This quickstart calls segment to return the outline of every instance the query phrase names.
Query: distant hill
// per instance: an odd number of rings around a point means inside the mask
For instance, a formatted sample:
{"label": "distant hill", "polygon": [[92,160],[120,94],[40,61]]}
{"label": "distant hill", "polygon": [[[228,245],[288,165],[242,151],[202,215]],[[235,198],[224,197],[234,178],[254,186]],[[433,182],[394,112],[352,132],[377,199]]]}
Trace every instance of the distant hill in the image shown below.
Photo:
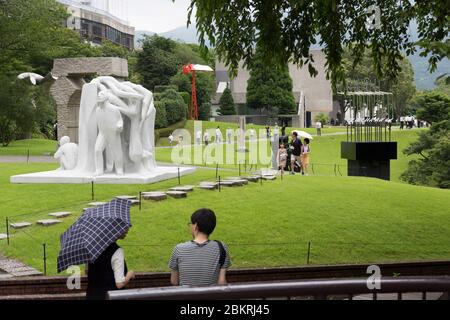
{"label": "distant hill", "polygon": [[[450,59],[445,59],[439,63],[436,71],[431,74],[428,70],[428,63],[427,58],[421,57],[417,54],[408,57],[413,67],[416,87],[420,90],[431,89],[435,87],[434,82],[437,77],[446,72],[450,72]],[[195,25],[190,25],[188,29],[184,26],[162,33],[158,33],[158,35],[175,40],[187,43],[198,43],[198,39]],[[156,33],[147,31],[135,31],[135,43],[136,47],[140,46],[138,42],[145,35],[152,35]],[[417,38],[417,30],[416,25],[412,23],[410,28],[411,38],[416,41]]]}
{"label": "distant hill", "polygon": [[[158,33],[158,35],[166,38],[170,38],[170,39],[187,43],[198,43],[197,33],[195,25],[190,25],[188,29],[186,26],[179,27],[175,29],[162,33]],[[146,35],[151,35],[155,34],[155,32],[139,30],[135,32],[135,46],[140,47],[139,40],[141,39]]]}

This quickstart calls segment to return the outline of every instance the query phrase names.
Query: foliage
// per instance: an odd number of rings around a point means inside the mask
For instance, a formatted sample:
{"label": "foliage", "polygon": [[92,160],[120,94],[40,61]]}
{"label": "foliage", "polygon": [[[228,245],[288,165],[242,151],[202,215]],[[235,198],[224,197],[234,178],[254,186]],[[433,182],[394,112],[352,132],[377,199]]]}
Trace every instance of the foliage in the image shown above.
{"label": "foliage", "polygon": [[25,133],[29,133],[34,123],[33,119],[36,112],[31,102],[32,92],[32,88],[23,82],[13,78],[0,74],[0,82],[2,85],[0,88],[0,99],[1,103],[0,112],[0,143],[4,146],[6,146],[17,137],[21,137]]}
{"label": "foliage", "polygon": [[329,121],[329,117],[325,114],[324,113],[320,113],[316,115],[314,119],[316,123],[317,122],[321,122],[322,126],[326,125]]}
{"label": "foliage", "polygon": [[[255,43],[261,47],[265,60],[283,66],[290,60],[300,65],[308,65],[309,74],[315,75],[314,61],[310,54],[310,48],[318,42],[323,48],[327,61],[327,77],[331,79],[333,86],[346,80],[342,62],[344,48],[349,46],[355,63],[358,64],[364,52],[367,48],[373,61],[374,72],[380,79],[384,74],[389,78],[395,78],[400,70],[399,62],[402,58],[402,52],[406,51],[408,55],[420,49],[423,56],[428,56],[431,72],[435,69],[438,61],[449,55],[449,10],[447,1],[434,0],[430,1],[364,0],[331,1],[327,0],[294,1],[288,0],[240,0],[236,1],[218,0],[212,2],[208,0],[192,0],[188,15],[188,24],[195,19],[200,41],[204,47],[207,38],[214,48],[219,58],[231,67],[232,74],[236,74],[239,63],[242,58],[248,66],[255,57],[254,48]],[[413,19],[417,20],[419,41],[409,35],[409,25]],[[375,4],[379,9],[379,15],[370,10]]]}
{"label": "foliage", "polygon": [[[151,36],[146,36],[143,40],[143,44],[142,51],[138,52],[137,70],[142,76],[144,86],[152,89],[158,85],[167,85],[172,82],[171,78],[181,72],[182,66],[189,63],[198,64],[209,64],[213,59],[212,52],[207,51],[206,56],[207,61],[201,53],[198,45],[180,43],[173,40],[155,35]],[[180,91],[188,91],[179,87]]]}
{"label": "foliage", "polygon": [[[339,91],[350,90],[379,90],[387,92],[392,92],[395,100],[395,118],[411,112],[409,108],[411,100],[414,96],[416,90],[414,82],[414,74],[412,66],[408,59],[404,58],[399,60],[400,69],[395,79],[378,79],[376,75],[373,71],[373,60],[370,54],[369,50],[365,50],[358,65],[355,65],[355,59],[348,47],[344,51],[342,62],[346,80],[346,84],[337,86]],[[343,105],[341,105],[341,113],[345,114],[345,110]],[[382,63],[386,63],[384,58]]]}
{"label": "foliage", "polygon": [[[214,91],[215,82],[213,74],[208,73],[196,73],[196,81],[197,103],[199,107],[204,103],[208,103],[211,101],[211,97]],[[179,91],[184,92],[188,92],[190,96],[192,93],[192,87],[191,83],[192,79],[192,74],[184,75],[181,71],[177,71],[179,72],[170,79],[170,83],[177,86]]]}
{"label": "foliage", "polygon": [[450,97],[440,92],[435,91],[431,91],[420,94],[416,97],[415,102],[418,108],[416,114],[418,119],[427,121],[432,124],[430,130],[421,133],[418,140],[414,142],[407,148],[403,152],[407,155],[419,155],[419,159],[410,161],[407,170],[401,175],[401,179],[412,184],[425,185],[443,188],[450,188]]}
{"label": "foliage", "polygon": [[200,105],[198,110],[199,114],[199,120],[202,120],[207,121],[210,119],[211,111],[211,103],[205,102]]}
{"label": "foliage", "polygon": [[187,111],[187,106],[182,96],[178,92],[171,88],[168,88],[158,96],[158,100],[164,103],[165,111],[165,116],[167,121],[167,125],[170,125],[182,120],[186,119]]}
{"label": "foliage", "polygon": [[411,184],[424,185],[449,189],[450,187],[450,116],[448,119],[432,125],[430,130],[425,132],[421,132],[419,139],[404,150],[405,155],[411,155],[418,154],[421,156],[419,159],[410,161],[408,168],[401,176],[401,179]]}
{"label": "foliage", "polygon": [[154,104],[156,109],[155,128],[156,129],[167,127],[166,109],[164,101],[155,101]]}
{"label": "foliage", "polygon": [[222,115],[234,115],[236,114],[236,110],[231,90],[227,87],[222,94],[219,101],[220,109],[219,107],[218,112]]}
{"label": "foliage", "polygon": [[268,113],[279,114],[293,114],[295,111],[295,100],[292,91],[293,86],[292,83],[287,65],[280,67],[265,64],[260,48],[257,48],[257,54],[252,62],[250,66],[250,77],[247,86],[247,106],[254,109],[265,109]]}
{"label": "foliage", "polygon": [[432,123],[439,122],[445,119],[450,119],[450,97],[442,93],[435,91],[431,91],[429,92],[425,92],[420,94],[415,98],[414,103],[417,109],[416,115],[418,119],[424,120],[432,124]]}

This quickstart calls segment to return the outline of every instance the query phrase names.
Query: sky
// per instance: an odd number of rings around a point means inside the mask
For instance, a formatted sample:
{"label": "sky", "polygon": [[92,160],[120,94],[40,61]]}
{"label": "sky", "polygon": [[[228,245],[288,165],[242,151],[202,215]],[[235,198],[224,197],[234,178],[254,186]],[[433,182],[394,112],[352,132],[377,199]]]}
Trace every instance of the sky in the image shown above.
{"label": "sky", "polygon": [[[175,3],[170,0],[109,0],[109,11],[113,14],[124,20],[129,21],[131,26],[134,26],[138,30],[150,31],[159,33],[168,31],[182,26],[186,26],[187,20],[187,11],[190,4],[190,0],[175,0]],[[91,0],[93,5],[102,9],[106,9],[107,0]]]}

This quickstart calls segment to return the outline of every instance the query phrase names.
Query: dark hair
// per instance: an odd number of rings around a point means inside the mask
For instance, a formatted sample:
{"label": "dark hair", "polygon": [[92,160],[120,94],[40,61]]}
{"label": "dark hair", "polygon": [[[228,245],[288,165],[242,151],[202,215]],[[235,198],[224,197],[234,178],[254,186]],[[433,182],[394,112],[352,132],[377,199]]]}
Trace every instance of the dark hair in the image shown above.
{"label": "dark hair", "polygon": [[214,231],[216,224],[216,218],[215,214],[212,210],[205,208],[201,208],[203,209],[199,209],[192,214],[191,219],[191,223],[193,224],[197,224],[198,230],[198,231],[203,233],[207,235],[209,235]]}
{"label": "dark hair", "polygon": [[298,136],[297,132],[294,131],[293,134],[296,138]]}
{"label": "dark hair", "polygon": [[304,138],[304,143],[305,141],[308,145],[310,142],[310,140],[308,138]]}

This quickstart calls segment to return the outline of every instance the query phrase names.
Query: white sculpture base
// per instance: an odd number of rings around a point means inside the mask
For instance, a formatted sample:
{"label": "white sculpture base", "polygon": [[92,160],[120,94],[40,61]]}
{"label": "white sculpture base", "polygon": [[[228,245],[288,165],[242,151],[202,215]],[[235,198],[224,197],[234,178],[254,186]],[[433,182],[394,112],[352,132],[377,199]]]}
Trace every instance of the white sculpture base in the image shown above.
{"label": "white sculpture base", "polygon": [[[154,183],[168,179],[177,178],[178,174],[178,167],[170,167],[158,166],[157,171],[143,174],[134,173],[121,175],[113,174],[105,174],[97,177],[89,176],[84,173],[73,171],[58,170],[11,176],[9,181],[12,183],[24,183],[29,184],[33,183],[50,184],[81,184],[93,182],[101,184],[145,184]],[[180,176],[195,172],[195,168],[191,167],[179,167]]]}

